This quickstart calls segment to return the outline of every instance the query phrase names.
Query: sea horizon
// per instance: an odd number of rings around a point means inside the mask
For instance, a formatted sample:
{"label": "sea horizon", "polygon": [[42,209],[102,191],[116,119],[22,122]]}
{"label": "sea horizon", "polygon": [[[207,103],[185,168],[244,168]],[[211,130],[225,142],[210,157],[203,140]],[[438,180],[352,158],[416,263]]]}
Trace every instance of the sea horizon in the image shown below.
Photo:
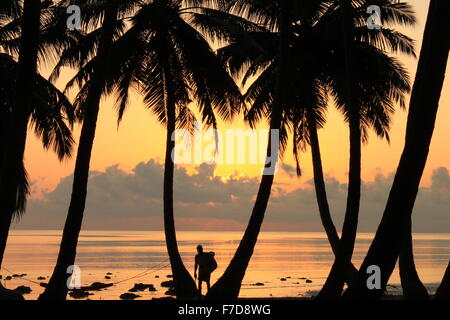
{"label": "sea horizon", "polygon": [[[121,229],[117,228],[113,229],[90,228],[86,228],[80,232],[89,231],[123,231],[130,232],[128,231],[145,232],[147,231],[152,232],[164,232],[164,229],[130,229]],[[209,231],[205,230],[185,229],[175,231],[178,233],[181,232],[198,232],[202,233],[217,232],[224,232],[239,233],[243,234],[244,230],[239,231],[237,230],[222,229]],[[302,231],[266,230],[262,230],[261,233],[305,233],[312,234],[316,233],[325,236],[324,230],[312,231]],[[16,228],[12,226],[9,232],[18,231],[63,231],[63,229],[47,228]],[[412,234],[436,234],[449,235],[450,237],[450,232],[414,232],[413,230]],[[357,237],[370,234],[375,235],[375,232],[366,232],[358,231]],[[337,233],[340,234],[340,232]]]}

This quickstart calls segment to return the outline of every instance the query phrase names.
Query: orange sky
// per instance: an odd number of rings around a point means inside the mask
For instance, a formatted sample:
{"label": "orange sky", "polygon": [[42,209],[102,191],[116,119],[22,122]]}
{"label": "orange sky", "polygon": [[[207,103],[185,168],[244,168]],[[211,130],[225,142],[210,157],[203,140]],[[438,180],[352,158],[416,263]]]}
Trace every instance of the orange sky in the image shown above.
{"label": "orange sky", "polygon": [[[145,110],[138,96],[133,94],[130,106],[118,131],[116,117],[114,107],[114,98],[109,98],[102,102],[91,165],[91,170],[102,170],[114,164],[120,164],[121,168],[130,169],[140,162],[154,158],[162,160],[164,156],[165,133],[163,127],[156,122],[155,117]],[[363,150],[363,167],[362,176],[364,180],[371,181],[376,173],[380,171],[386,174],[395,171],[403,145],[407,112],[399,110],[395,116],[391,133],[391,145],[371,135],[369,143]],[[331,106],[326,127],[319,132],[325,171],[345,183],[348,167],[348,130],[341,117]],[[50,152],[44,152],[40,144],[31,133],[27,142],[26,163],[31,180],[35,181],[34,190],[54,188],[61,178],[72,173],[74,165],[74,158],[62,163],[58,162],[56,156]],[[441,100],[441,104],[430,154],[422,184],[429,185],[431,171],[441,166],[450,168],[450,150],[448,146],[448,136],[450,136],[450,108],[446,104],[450,99],[450,80],[447,76]],[[419,22],[416,28],[409,28],[404,31],[417,41],[417,52],[419,53],[428,4],[428,0],[409,1],[416,9]],[[288,183],[293,187],[312,178],[311,158],[308,151],[302,157],[303,176],[301,180],[278,177]],[[255,176],[261,171],[259,166],[223,166],[217,168],[217,174],[226,176],[237,170],[243,174]],[[417,64],[416,60],[399,56],[406,65],[413,80]],[[289,148],[284,162],[294,165]],[[59,88],[63,86],[66,79],[71,75],[68,71],[58,83]],[[238,119],[233,125],[234,128],[246,128]],[[48,76],[48,68],[42,68],[42,73]],[[79,133],[79,127],[74,133],[77,140]],[[229,124],[221,126],[227,129]]]}

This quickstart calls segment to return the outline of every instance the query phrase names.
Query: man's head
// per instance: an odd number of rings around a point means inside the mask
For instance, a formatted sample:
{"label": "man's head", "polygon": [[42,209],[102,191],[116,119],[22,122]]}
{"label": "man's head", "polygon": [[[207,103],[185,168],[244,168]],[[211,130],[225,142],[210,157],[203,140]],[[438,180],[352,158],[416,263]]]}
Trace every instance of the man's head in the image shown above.
{"label": "man's head", "polygon": [[203,249],[202,245],[198,245],[197,248],[198,253],[203,253]]}

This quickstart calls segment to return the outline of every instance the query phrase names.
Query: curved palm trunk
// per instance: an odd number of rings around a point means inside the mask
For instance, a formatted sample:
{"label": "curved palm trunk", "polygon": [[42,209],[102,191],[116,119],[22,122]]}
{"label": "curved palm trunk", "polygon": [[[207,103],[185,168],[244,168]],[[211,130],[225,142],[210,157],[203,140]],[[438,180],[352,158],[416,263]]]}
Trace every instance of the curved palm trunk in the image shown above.
{"label": "curved palm trunk", "polygon": [[[328,240],[335,256],[337,256],[339,248],[339,237],[332,219],[328,202],[324,177],[323,172],[320,148],[316,124],[313,116],[311,113],[308,117],[308,124],[309,128],[314,177],[314,182],[316,195],[321,221],[327,235]],[[358,270],[350,263],[346,277],[346,281],[349,286],[355,278]]]}
{"label": "curved palm trunk", "polygon": [[289,0],[280,0],[281,13],[280,26],[280,54],[279,69],[277,77],[277,82],[275,90],[276,94],[273,104],[273,111],[271,122],[267,153],[267,159],[271,158],[271,162],[266,164],[250,219],[244,234],[232,260],[224,273],[208,292],[207,298],[212,300],[225,299],[237,299],[245,273],[252,256],[263,221],[268,202],[269,200],[279,153],[278,141],[272,141],[272,130],[279,130],[281,125],[281,109],[285,92],[287,78],[288,56],[289,8]]}
{"label": "curved palm trunk", "polygon": [[177,298],[193,298],[197,296],[197,291],[195,282],[190,274],[187,270],[184,265],[178,249],[175,226],[173,202],[173,190],[174,162],[172,158],[172,152],[175,147],[175,142],[172,138],[172,134],[175,132],[176,120],[174,93],[174,89],[168,75],[168,66],[166,65],[164,69],[165,103],[167,122],[167,131],[165,159],[164,178],[164,191],[163,195],[164,211],[164,226],[166,243],[171,265],[175,290]]}
{"label": "curved palm trunk", "polygon": [[353,253],[357,230],[360,200],[361,176],[361,141],[360,118],[359,111],[352,98],[352,85],[351,72],[353,29],[353,20],[351,16],[351,1],[347,0],[343,0],[343,27],[345,54],[346,76],[346,101],[349,111],[350,151],[349,174],[349,179],[347,203],[339,250],[327,280],[317,298],[320,299],[336,299],[340,297],[345,283],[345,278],[350,265]]}
{"label": "curved palm trunk", "polygon": [[435,294],[435,300],[450,300],[450,262],[449,262],[442,281]]}
{"label": "curved palm trunk", "polygon": [[[387,282],[394,269],[404,238],[408,233],[408,227],[423,172],[427,159],[442,90],[450,45],[450,36],[442,37],[440,31],[450,29],[450,1],[431,0],[416,77],[411,97],[405,141],[405,145],[382,219],[367,255],[359,271],[358,281],[343,296],[350,299],[379,299],[385,291]],[[366,271],[369,265],[378,265],[381,270],[381,290],[369,290],[366,285],[368,276]]]}
{"label": "curved palm trunk", "polygon": [[[220,299],[234,299],[238,298],[242,282],[247,268],[253,253],[262,224],[269,199],[274,178],[274,174],[267,174],[262,177],[259,189],[251,217],[242,239],[234,256],[226,270],[219,280],[214,284],[208,292],[207,298],[215,300]],[[275,166],[278,155],[278,150],[272,154],[272,165]],[[269,149],[272,142],[269,137]],[[269,151],[268,152],[268,156],[270,156]]]}
{"label": "curved palm trunk", "polygon": [[404,298],[410,300],[426,300],[429,298],[427,290],[421,281],[419,277],[415,266],[414,259],[413,250],[412,227],[411,218],[409,224],[409,232],[405,235],[404,244],[400,252],[399,259],[399,270],[403,292]]}
{"label": "curved palm trunk", "polygon": [[[7,213],[13,211],[7,206],[9,205],[5,204],[1,211],[3,212],[0,215],[0,271],[3,260],[4,254],[6,247],[10,228],[12,220],[12,215],[13,214]],[[0,285],[1,287],[1,282]]]}
{"label": "curved palm trunk", "polygon": [[17,80],[14,99],[15,103],[5,145],[6,149],[3,160],[0,176],[0,202],[1,206],[0,213],[0,267],[1,267],[8,237],[9,230],[14,214],[18,210],[18,205],[20,182],[23,178],[24,172],[23,164],[27,133],[28,122],[31,112],[30,99],[30,95],[37,70],[37,58],[39,42],[40,26],[40,15],[41,5],[40,0],[25,0],[24,5],[21,41],[19,57]]}
{"label": "curved palm trunk", "polygon": [[317,297],[319,299],[336,299],[340,297],[343,289],[353,253],[357,230],[359,209],[361,178],[360,180],[361,143],[359,126],[359,121],[352,120],[358,123],[358,125],[352,124],[350,130],[350,160],[349,183],[348,191],[347,206],[339,249],[329,275],[321,291]]}
{"label": "curved palm trunk", "polygon": [[[8,168],[10,171],[5,174],[5,180],[1,181],[5,184],[2,193],[0,197],[3,204],[0,213],[0,271],[2,265],[4,254],[6,248],[9,231],[14,213],[17,207],[17,199],[16,201],[18,186],[18,180],[22,178],[18,177],[22,169],[19,167],[23,164],[23,151],[19,152],[21,148],[25,149],[26,131],[26,125],[24,130],[25,134],[19,135],[18,133],[17,137],[12,139],[12,141],[20,142],[14,145],[20,148],[11,148],[10,151],[12,155],[16,155],[16,157],[8,157],[10,161],[15,159],[16,162],[10,162]],[[17,293],[17,291],[7,289],[0,283],[0,300],[24,300],[21,294]]]}
{"label": "curved palm trunk", "polygon": [[117,20],[117,7],[113,6],[110,10],[106,10],[101,38],[98,51],[98,60],[86,101],[86,108],[80,138],[75,166],[73,186],[70,204],[64,228],[63,235],[56,265],[51,278],[45,290],[39,297],[40,300],[65,300],[67,295],[68,289],[67,281],[69,276],[67,273],[68,267],[74,265],[75,262],[78,239],[82,224],[86,200],[90,161],[94,141],[100,101],[105,81],[105,76],[109,51],[112,44],[115,24]]}

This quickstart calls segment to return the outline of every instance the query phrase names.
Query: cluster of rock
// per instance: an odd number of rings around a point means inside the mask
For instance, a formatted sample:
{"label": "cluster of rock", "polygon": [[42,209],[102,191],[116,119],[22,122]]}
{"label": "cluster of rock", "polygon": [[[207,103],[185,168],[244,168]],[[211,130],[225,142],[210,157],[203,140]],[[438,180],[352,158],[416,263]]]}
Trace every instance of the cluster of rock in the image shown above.
{"label": "cluster of rock", "polygon": [[174,281],[172,280],[167,280],[169,281],[165,281],[161,282],[161,287],[168,288],[173,288],[174,286]]}
{"label": "cluster of rock", "polygon": [[174,296],[175,296],[175,291],[174,284],[173,280],[167,280],[169,281],[164,281],[161,283],[161,287],[168,288],[168,289],[165,293],[165,295]]}
{"label": "cluster of rock", "polygon": [[[95,282],[90,285],[81,287],[81,288],[69,290],[68,295],[75,299],[81,299],[86,298],[94,294],[89,291],[98,291],[114,285],[110,283]],[[153,284],[135,283],[133,287],[126,292],[120,295],[120,299],[127,300],[131,300],[142,297],[134,292],[142,292],[147,290],[150,292],[158,291]],[[23,300],[22,295],[31,293],[32,291],[30,287],[24,286],[20,286],[13,290],[2,288],[1,296],[4,298],[19,299]],[[170,296],[175,296],[174,280],[168,280],[161,282],[161,288],[167,288],[165,295]],[[26,274],[13,274],[4,278],[3,280],[11,280],[14,278],[22,278],[28,275]],[[105,279],[111,279],[112,273],[108,272],[105,276]],[[46,280],[46,276],[39,276],[36,280]],[[40,283],[41,287],[46,287],[48,283]],[[172,279],[174,275],[166,275],[167,278]],[[157,274],[154,278],[160,278]],[[255,284],[259,286],[264,284]],[[0,279],[2,279],[1,274]]]}
{"label": "cluster of rock", "polygon": [[26,274],[14,274],[11,276],[7,276],[3,279],[1,275],[0,274],[0,279],[7,280],[12,280],[14,278],[22,278],[28,275]]}
{"label": "cluster of rock", "polygon": [[120,299],[125,300],[133,300],[139,297],[142,297],[139,295],[133,293],[135,292],[142,292],[146,290],[150,291],[151,292],[157,291],[153,284],[135,283],[133,288],[129,289],[128,292],[121,295],[120,294]]}
{"label": "cluster of rock", "polygon": [[[302,277],[297,279],[304,280],[305,280],[306,283],[312,283],[312,280]],[[289,277],[286,277],[280,278],[280,281],[287,281],[287,279],[291,279],[291,277],[287,276]],[[294,283],[297,284],[299,284],[299,282]]]}
{"label": "cluster of rock", "polygon": [[125,300],[133,300],[141,296],[133,293],[125,293],[120,295],[120,299]]}
{"label": "cluster of rock", "polygon": [[69,294],[72,298],[77,299],[81,299],[86,298],[91,295],[93,295],[94,294],[89,291],[99,291],[106,288],[113,286],[113,284],[109,283],[95,282],[90,285],[91,286],[86,286],[82,287],[79,289],[74,289],[69,292]]}
{"label": "cluster of rock", "polygon": [[153,284],[150,284],[136,283],[133,288],[132,288],[127,291],[132,292],[139,292],[144,291],[148,289],[150,292],[157,291]]}
{"label": "cluster of rock", "polygon": [[[133,288],[129,289],[127,293],[122,293],[124,294],[120,295],[120,299],[125,300],[133,300],[142,296],[135,294],[135,292],[142,292],[148,289],[149,292],[157,291],[153,284],[150,284],[136,283]],[[171,296],[175,296],[175,291],[174,284],[173,280],[169,280],[161,282],[161,287],[166,288],[167,288],[165,295]],[[168,274],[167,278],[172,278],[172,276]]]}
{"label": "cluster of rock", "polygon": [[30,287],[26,286],[22,286],[24,285],[20,286],[19,286],[15,289],[13,290],[16,291],[18,293],[22,295],[25,294],[30,294],[32,291]]}
{"label": "cluster of rock", "polygon": [[70,296],[75,299],[81,299],[89,297],[89,295],[93,295],[93,294],[87,291],[79,290],[74,290],[70,292],[69,291],[69,296]]}

